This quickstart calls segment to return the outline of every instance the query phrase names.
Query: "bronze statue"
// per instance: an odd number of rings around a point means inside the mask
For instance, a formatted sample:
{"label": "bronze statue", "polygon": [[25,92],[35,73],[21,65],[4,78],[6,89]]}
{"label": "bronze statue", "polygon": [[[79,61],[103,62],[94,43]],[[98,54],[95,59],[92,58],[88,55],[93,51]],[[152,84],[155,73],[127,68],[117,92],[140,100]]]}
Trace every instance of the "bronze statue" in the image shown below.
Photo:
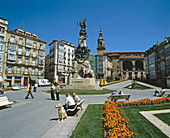
{"label": "bronze statue", "polygon": [[77,25],[81,27],[80,33],[79,31],[80,36],[86,36],[87,33],[85,29],[86,27],[86,23],[85,25],[86,19],[86,18],[81,22],[80,20],[79,24],[77,21]]}

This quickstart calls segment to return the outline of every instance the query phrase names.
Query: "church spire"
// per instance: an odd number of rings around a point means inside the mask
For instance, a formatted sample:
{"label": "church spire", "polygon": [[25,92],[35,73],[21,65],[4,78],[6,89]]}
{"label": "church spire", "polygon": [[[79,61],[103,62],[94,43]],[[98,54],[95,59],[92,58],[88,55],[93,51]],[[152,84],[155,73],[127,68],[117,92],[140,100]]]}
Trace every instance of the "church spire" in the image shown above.
{"label": "church spire", "polygon": [[100,27],[100,31],[98,40],[97,51],[98,55],[100,55],[104,53],[106,48],[105,47],[105,41],[103,37],[103,34],[101,29]]}
{"label": "church spire", "polygon": [[103,38],[103,34],[101,28],[100,29],[99,38]]}

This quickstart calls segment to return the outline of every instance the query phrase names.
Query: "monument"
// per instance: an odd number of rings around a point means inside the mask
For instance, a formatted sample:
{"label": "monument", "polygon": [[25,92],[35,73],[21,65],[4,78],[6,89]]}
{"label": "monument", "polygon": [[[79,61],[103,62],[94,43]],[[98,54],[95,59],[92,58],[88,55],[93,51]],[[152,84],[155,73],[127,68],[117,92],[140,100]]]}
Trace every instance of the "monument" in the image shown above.
{"label": "monument", "polygon": [[86,29],[86,23],[85,25],[86,19],[85,19],[81,22],[77,23],[81,28],[80,32],[79,33],[80,37],[79,35],[78,45],[77,49],[75,51],[75,58],[73,64],[73,69],[71,70],[70,79],[70,84],[65,87],[64,89],[78,89],[95,90],[102,90],[102,88],[98,85],[95,84],[94,72],[93,71],[91,68],[91,66],[89,60],[90,53],[90,49],[88,49],[86,43],[87,33],[85,29]]}

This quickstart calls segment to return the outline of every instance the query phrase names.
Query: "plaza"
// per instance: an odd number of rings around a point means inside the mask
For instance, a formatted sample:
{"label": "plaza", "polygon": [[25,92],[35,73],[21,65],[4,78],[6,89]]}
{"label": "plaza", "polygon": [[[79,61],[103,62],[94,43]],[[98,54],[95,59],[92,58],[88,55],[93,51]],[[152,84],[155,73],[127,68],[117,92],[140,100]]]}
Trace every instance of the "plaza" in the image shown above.
{"label": "plaza", "polygon": [[[54,101],[50,99],[50,94],[44,92],[50,89],[50,87],[38,87],[38,91],[33,93],[35,99],[23,99],[26,95],[26,90],[22,89],[18,91],[6,91],[5,94],[8,97],[9,101],[15,101],[11,108],[1,108],[0,120],[1,124],[0,127],[1,137],[6,138],[31,138],[29,137],[36,138],[41,138],[39,137],[48,138],[54,137],[59,138],[64,138],[69,137],[77,124],[79,120],[89,104],[104,104],[105,101],[110,94],[90,95],[79,95],[80,98],[86,100],[83,104],[83,110],[79,110],[79,117],[73,116],[62,122],[57,120],[58,116],[57,111],[55,107],[58,103],[64,104],[65,100],[65,95],[60,95],[60,101]],[[154,99],[158,97],[153,96],[154,90],[158,87],[150,86],[154,89],[144,90],[126,89],[122,87],[129,85],[132,82],[129,80],[122,82],[118,83],[107,86],[105,88],[114,90],[115,89],[122,90],[124,94],[131,94],[130,101],[134,101],[146,98]],[[170,90],[168,88],[165,93],[170,94]],[[141,83],[144,85],[149,85]]]}

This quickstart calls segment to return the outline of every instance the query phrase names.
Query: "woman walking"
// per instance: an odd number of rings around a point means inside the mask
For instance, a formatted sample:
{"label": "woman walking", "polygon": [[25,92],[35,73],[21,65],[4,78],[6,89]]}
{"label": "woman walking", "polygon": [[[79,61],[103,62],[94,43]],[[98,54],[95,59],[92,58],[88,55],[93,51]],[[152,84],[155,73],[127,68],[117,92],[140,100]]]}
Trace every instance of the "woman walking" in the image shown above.
{"label": "woman walking", "polygon": [[32,94],[32,87],[30,83],[29,82],[27,89],[27,97],[26,95],[25,99],[28,99],[29,94],[31,94],[32,100],[34,98]]}
{"label": "woman walking", "polygon": [[58,81],[56,84],[56,99],[59,100],[59,95],[60,87]]}

